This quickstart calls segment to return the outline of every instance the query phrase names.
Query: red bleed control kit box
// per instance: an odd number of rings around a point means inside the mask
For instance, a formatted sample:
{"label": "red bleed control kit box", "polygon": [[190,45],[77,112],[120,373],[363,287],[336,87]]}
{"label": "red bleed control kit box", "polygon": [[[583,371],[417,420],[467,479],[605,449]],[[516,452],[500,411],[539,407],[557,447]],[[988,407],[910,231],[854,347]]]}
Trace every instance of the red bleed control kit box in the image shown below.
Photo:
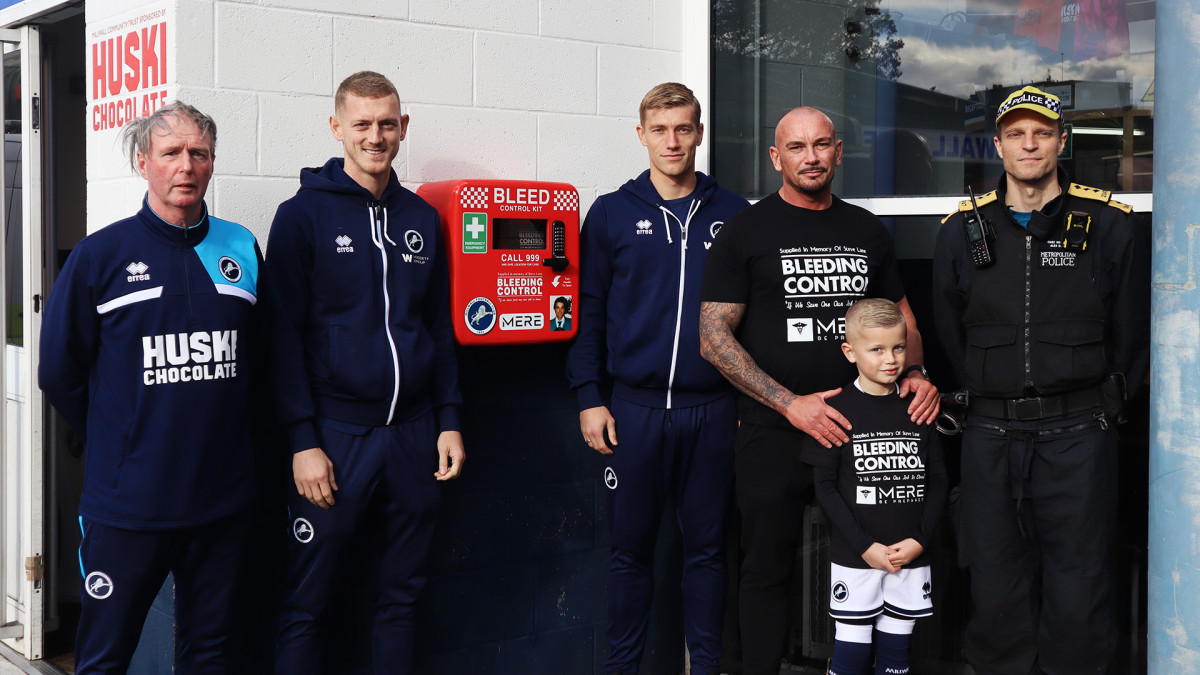
{"label": "red bleed control kit box", "polygon": [[567,183],[503,180],[455,180],[423,184],[416,193],[436,208],[440,216],[449,269],[451,313],[456,341],[463,345],[520,344],[570,340],[576,334],[575,314],[579,285],[579,201],[576,189]]}

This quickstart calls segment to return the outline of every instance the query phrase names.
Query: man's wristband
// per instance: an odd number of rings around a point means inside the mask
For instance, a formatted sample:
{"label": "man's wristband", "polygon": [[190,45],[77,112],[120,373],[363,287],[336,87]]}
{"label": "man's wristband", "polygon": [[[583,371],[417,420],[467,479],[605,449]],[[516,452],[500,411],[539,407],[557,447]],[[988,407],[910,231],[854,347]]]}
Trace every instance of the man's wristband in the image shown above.
{"label": "man's wristband", "polygon": [[931,380],[926,369],[923,365],[910,365],[904,369],[903,374],[906,378],[911,372],[919,372],[927,381],[931,381]]}

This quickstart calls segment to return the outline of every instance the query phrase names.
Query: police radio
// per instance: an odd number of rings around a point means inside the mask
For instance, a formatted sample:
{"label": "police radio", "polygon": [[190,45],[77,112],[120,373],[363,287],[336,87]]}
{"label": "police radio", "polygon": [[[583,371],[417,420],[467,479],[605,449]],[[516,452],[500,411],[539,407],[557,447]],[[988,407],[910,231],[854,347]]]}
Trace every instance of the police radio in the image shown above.
{"label": "police radio", "polygon": [[964,218],[965,231],[969,252],[973,263],[976,268],[983,268],[991,265],[994,261],[989,244],[995,237],[990,224],[979,212],[973,190],[968,186],[969,195],[972,207],[972,211],[966,214]]}

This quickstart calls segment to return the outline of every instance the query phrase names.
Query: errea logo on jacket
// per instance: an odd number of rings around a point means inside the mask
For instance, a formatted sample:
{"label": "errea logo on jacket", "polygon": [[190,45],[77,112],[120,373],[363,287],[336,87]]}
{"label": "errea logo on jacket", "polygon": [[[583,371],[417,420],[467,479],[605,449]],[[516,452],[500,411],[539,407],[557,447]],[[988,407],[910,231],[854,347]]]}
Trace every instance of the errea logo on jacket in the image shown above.
{"label": "errea logo on jacket", "polygon": [[148,266],[142,262],[133,262],[124,269],[130,274],[127,278],[128,282],[146,281],[150,279],[150,275],[146,273],[148,270]]}
{"label": "errea logo on jacket", "polygon": [[652,234],[652,223],[648,220],[641,220],[636,223],[636,233],[639,235],[648,235]]}

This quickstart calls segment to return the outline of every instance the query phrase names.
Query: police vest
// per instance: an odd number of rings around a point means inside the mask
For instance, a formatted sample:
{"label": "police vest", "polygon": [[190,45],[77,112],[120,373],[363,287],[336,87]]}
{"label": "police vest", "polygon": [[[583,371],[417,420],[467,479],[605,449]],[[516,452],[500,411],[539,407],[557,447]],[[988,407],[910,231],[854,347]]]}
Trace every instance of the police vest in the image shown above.
{"label": "police vest", "polygon": [[[1071,183],[1067,193],[1033,214],[1027,230],[1015,222],[995,190],[977,198],[981,215],[991,222],[996,236],[991,245],[994,264],[983,269],[971,268],[966,302],[961,318],[966,337],[965,363],[970,389],[983,396],[1002,398],[1058,394],[1099,385],[1108,374],[1106,343],[1108,312],[1093,284],[1093,262],[1099,257],[1101,216],[1103,209],[1116,208],[1128,213],[1131,207],[1110,200],[1108,192]],[[1072,250],[1064,243],[1067,213],[1080,210],[1091,217],[1087,245],[1083,250]],[[969,200],[958,211],[970,210]],[[953,226],[962,227],[960,217]]]}

